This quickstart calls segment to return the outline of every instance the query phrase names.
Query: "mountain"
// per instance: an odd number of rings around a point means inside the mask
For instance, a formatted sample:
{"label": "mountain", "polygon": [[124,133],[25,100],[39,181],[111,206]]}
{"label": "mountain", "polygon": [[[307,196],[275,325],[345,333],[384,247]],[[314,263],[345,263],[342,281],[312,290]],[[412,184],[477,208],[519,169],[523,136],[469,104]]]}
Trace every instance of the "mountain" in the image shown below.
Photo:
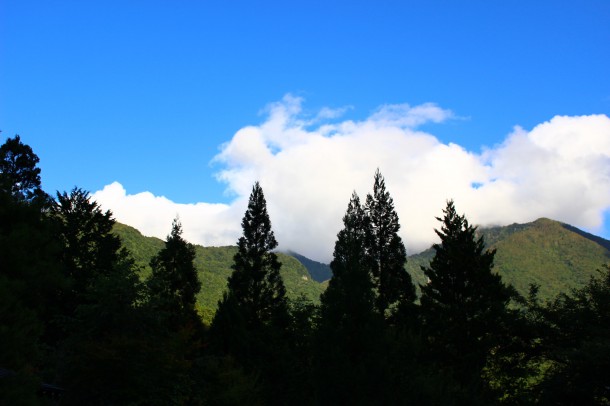
{"label": "mountain", "polygon": [[[482,228],[477,231],[483,236],[487,247],[496,250],[494,270],[502,276],[504,281],[511,284],[522,294],[528,294],[530,284],[536,284],[540,286],[539,294],[541,299],[549,299],[561,292],[568,292],[571,288],[582,287],[601,266],[610,262],[610,241],[588,233],[566,224],[545,218],[541,218],[531,223],[510,225],[500,227]],[[408,258],[407,268],[416,284],[426,284],[426,279],[420,266],[427,266],[435,254],[432,248]]]}
{"label": "mountain", "polygon": [[308,258],[292,251],[287,251],[286,254],[295,258],[305,266],[313,279],[321,283],[328,280],[332,277],[332,271],[328,263],[327,264],[315,261]]}
{"label": "mountain", "polygon": [[[488,248],[496,249],[494,270],[502,275],[504,281],[511,284],[521,293],[527,295],[531,283],[540,285],[539,295],[543,299],[549,299],[561,292],[568,292],[571,288],[582,287],[602,265],[610,262],[610,241],[557,221],[542,218],[530,223],[478,229]],[[203,287],[198,296],[198,304],[206,320],[210,320],[224,291],[236,250],[236,246],[218,247],[206,247],[195,245],[196,253],[195,265],[198,270]],[[294,252],[277,253],[283,265],[281,273],[285,283],[289,297],[294,298],[303,295],[319,304],[319,298],[332,274],[328,265],[310,259]],[[137,229],[117,222],[114,230],[142,267],[142,277],[150,273],[149,261],[165,245],[161,239],[143,236]],[[421,267],[429,264],[435,253],[431,248],[420,253],[409,256],[406,267],[417,287],[427,282]]]}
{"label": "mountain", "polygon": [[[210,322],[226,287],[227,279],[232,272],[231,266],[233,262],[233,257],[237,251],[237,246],[215,247],[206,247],[195,245],[196,256],[194,263],[202,283],[202,289],[197,297],[198,305],[206,321]],[[278,257],[282,265],[281,274],[284,280],[288,297],[295,298],[304,295],[315,303],[319,303],[319,298],[324,289],[322,285],[312,278],[306,267],[294,257],[283,253],[278,253]],[[116,222],[113,232],[120,237],[124,245],[132,254],[137,264],[142,267],[142,277],[148,276],[151,271],[149,264],[151,258],[165,246],[164,240],[153,237],[145,237],[135,228]]]}

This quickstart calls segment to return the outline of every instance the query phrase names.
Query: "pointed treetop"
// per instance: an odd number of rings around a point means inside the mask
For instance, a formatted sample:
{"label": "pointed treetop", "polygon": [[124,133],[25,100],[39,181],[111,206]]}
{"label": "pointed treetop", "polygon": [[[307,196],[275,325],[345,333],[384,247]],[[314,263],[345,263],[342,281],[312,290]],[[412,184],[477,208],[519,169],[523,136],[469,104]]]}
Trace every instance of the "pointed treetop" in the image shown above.
{"label": "pointed treetop", "polygon": [[183,230],[181,222],[178,215],[172,222],[172,229],[170,235],[168,235],[167,239],[174,238],[178,238],[182,239],[181,237]]}
{"label": "pointed treetop", "polygon": [[242,221],[242,226],[244,233],[240,240],[245,239],[249,246],[255,247],[261,252],[270,251],[276,248],[278,244],[271,228],[271,223],[266,206],[266,202],[263,191],[258,181],[254,185],[250,196],[247,210]]}
{"label": "pointed treetop", "polygon": [[157,309],[163,311],[172,325],[176,327],[190,320],[197,320],[195,308],[196,296],[201,289],[201,284],[194,264],[195,256],[195,247],[182,238],[182,226],[177,216],[173,221],[171,233],[167,237],[164,248],[157,253],[150,261],[152,272],[148,282],[149,291]]}
{"label": "pointed treetop", "polygon": [[353,226],[353,222],[356,220],[361,220],[361,217],[364,217],[364,210],[360,202],[359,197],[355,191],[353,191],[352,195],[348,204],[348,207],[343,219],[344,224],[346,228]]}
{"label": "pointed treetop", "polygon": [[376,230],[383,230],[389,233],[396,233],[400,230],[400,226],[398,216],[395,210],[393,200],[386,188],[385,181],[379,169],[375,171],[374,181],[373,194],[367,195],[366,203],[366,207],[372,222],[376,226]]}
{"label": "pointed treetop", "polygon": [[232,304],[238,308],[247,324],[251,327],[272,323],[280,324],[285,322],[287,313],[286,290],[280,272],[281,264],[273,251],[278,244],[273,234],[264,196],[261,186],[257,181],[253,187],[248,206],[242,221],[243,235],[238,241],[238,250],[234,257],[233,272],[228,281],[228,294],[219,304],[218,314],[227,311]]}
{"label": "pointed treetop", "polygon": [[416,299],[415,290],[411,278],[404,267],[407,260],[405,247],[398,233],[400,229],[399,219],[394,207],[393,200],[386,189],[384,179],[378,168],[375,174],[373,195],[369,194],[366,201],[367,225],[369,230],[366,245],[366,251],[368,255],[372,272],[378,293],[377,304],[380,313],[384,314],[389,311],[388,318],[400,308],[405,308]]}
{"label": "pointed treetop", "polygon": [[483,252],[484,244],[483,236],[477,239],[475,237],[477,227],[470,225],[465,215],[459,215],[455,207],[453,200],[448,200],[446,207],[443,211],[444,215],[442,218],[436,216],[436,219],[442,223],[440,230],[435,229],[436,234],[441,238],[441,243],[445,245],[451,241],[461,241],[464,243],[468,243],[475,244],[479,252]]}
{"label": "pointed treetop", "polygon": [[510,313],[508,306],[509,302],[515,295],[513,288],[504,284],[499,274],[492,272],[495,250],[486,250],[482,237],[476,238],[476,227],[470,225],[465,216],[457,214],[453,200],[449,200],[445,209],[443,218],[437,218],[442,224],[440,230],[435,230],[442,242],[433,245],[435,254],[428,267],[421,267],[428,280],[427,284],[421,286],[421,308],[427,330],[437,346],[435,350],[455,363],[452,367],[456,369],[459,380],[479,379],[487,358],[494,347],[504,340],[505,324]]}
{"label": "pointed treetop", "polygon": [[365,251],[364,247],[367,229],[367,223],[366,214],[355,191],[354,191],[351,197],[345,214],[343,218],[344,228],[338,233],[334,251],[334,258],[330,265],[335,275],[339,271],[341,266],[345,267],[348,262],[358,262],[361,266],[364,261]]}

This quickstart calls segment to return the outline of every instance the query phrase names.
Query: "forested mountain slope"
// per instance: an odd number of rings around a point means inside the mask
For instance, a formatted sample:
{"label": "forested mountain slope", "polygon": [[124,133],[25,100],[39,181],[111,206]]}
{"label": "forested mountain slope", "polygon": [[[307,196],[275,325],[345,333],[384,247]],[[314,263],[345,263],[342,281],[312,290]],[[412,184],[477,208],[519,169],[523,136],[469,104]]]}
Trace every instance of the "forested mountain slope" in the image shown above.
{"label": "forested mountain slope", "polygon": [[332,271],[329,264],[322,263],[308,258],[300,254],[291,251],[285,253],[295,258],[305,266],[309,272],[313,279],[321,283],[328,280],[332,277]]}
{"label": "forested mountain slope", "polygon": [[[495,270],[503,276],[504,281],[512,284],[521,294],[527,294],[531,283],[540,285],[540,297],[546,299],[573,288],[583,286],[602,264],[610,262],[610,241],[557,221],[542,218],[530,223],[480,229],[487,246],[496,249]],[[196,246],[196,264],[203,286],[197,300],[204,309],[214,310],[226,286],[226,280],[231,272],[231,264],[237,247],[208,247]],[[278,254],[283,265],[282,272],[290,298],[303,294],[317,303],[326,285],[318,282],[330,278],[330,269],[328,265],[313,261],[299,254],[291,253]],[[150,273],[148,262],[164,245],[163,240],[153,237],[145,237],[136,229],[118,222],[114,229],[137,260],[144,268],[143,275]],[[434,251],[430,249],[408,257],[407,268],[416,285],[427,283],[420,266],[427,265],[434,255]]]}
{"label": "forested mountain slope", "polygon": [[[522,294],[527,294],[531,283],[540,285],[540,297],[547,300],[560,292],[568,292],[571,288],[582,287],[602,264],[610,263],[610,241],[593,235],[566,224],[546,218],[542,218],[530,223],[488,228],[482,228],[478,231],[483,235],[486,245],[497,250],[495,257],[495,270],[502,275],[504,281],[510,283]],[[426,280],[420,267],[429,263],[435,253],[430,249],[409,257],[407,267],[416,283],[424,284]]]}
{"label": "forested mountain slope", "polygon": [[[218,302],[221,298],[227,284],[227,279],[232,271],[231,266],[233,262],[233,257],[237,251],[237,247],[233,246],[219,247],[206,247],[195,245],[196,254],[195,263],[203,287],[197,297],[198,303],[204,312],[215,311]],[[319,297],[323,290],[322,285],[313,279],[304,265],[295,258],[286,254],[278,253],[279,260],[282,264],[281,274],[284,280],[289,298],[295,298],[303,294],[314,302],[319,303]],[[143,236],[138,230],[127,225],[116,223],[113,231],[120,237],[124,245],[133,255],[138,264],[143,267],[143,276],[147,276],[150,272],[149,261],[158,251],[164,247],[164,243],[161,239]]]}

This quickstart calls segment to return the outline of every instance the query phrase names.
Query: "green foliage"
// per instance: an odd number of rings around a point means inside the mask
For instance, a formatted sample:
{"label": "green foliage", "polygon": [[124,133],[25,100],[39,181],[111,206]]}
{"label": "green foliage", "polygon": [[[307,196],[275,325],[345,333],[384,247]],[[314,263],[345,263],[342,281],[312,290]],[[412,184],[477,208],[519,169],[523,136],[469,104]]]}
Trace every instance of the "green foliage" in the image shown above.
{"label": "green foliage", "polygon": [[40,386],[40,379],[36,372],[45,364],[43,346],[49,322],[57,308],[54,300],[64,281],[60,274],[57,261],[59,246],[54,240],[54,229],[45,214],[48,202],[47,197],[40,189],[40,169],[36,167],[38,159],[29,146],[22,144],[17,136],[0,146],[0,344],[0,404],[36,404],[35,391]]}
{"label": "green foliage", "polygon": [[10,368],[21,369],[34,363],[39,355],[38,339],[42,331],[42,323],[34,309],[20,298],[18,292],[22,292],[26,289],[22,282],[0,274],[0,318],[2,322],[0,326],[0,341],[2,345],[0,352],[0,366]]}
{"label": "green foliage", "polygon": [[518,232],[509,235],[495,244],[497,251],[498,270],[506,281],[512,284],[521,292],[526,292],[531,284],[539,285],[540,289],[539,294],[541,298],[548,299],[562,292],[567,292],[572,288],[583,287],[601,264],[609,262],[610,252],[600,244],[578,233],[572,231],[559,222],[546,219],[541,219],[529,224]]}
{"label": "green foliage", "polygon": [[443,365],[459,381],[464,385],[478,387],[481,374],[491,350],[501,344],[502,335],[509,313],[507,307],[514,291],[503,284],[499,275],[492,273],[493,262],[495,251],[485,250],[483,238],[476,238],[476,228],[470,225],[465,217],[457,214],[453,202],[449,201],[442,217],[437,219],[442,223],[441,230],[435,230],[441,240],[440,244],[434,244],[435,255],[429,267],[422,269],[429,281],[426,285],[422,286],[421,307],[427,334],[439,365]]}
{"label": "green foliage", "polygon": [[[520,294],[526,296],[532,284],[539,286],[539,298],[545,300],[552,299],[559,293],[571,291],[570,289],[583,287],[599,266],[610,261],[610,251],[607,247],[610,242],[583,232],[565,224],[547,219],[539,219],[534,222],[525,224],[514,224],[509,226],[477,229],[477,235],[484,237],[487,248],[496,249],[494,272],[500,274],[505,282],[515,287]],[[417,283],[423,286],[427,281],[420,266],[428,266],[435,252],[430,249],[409,257],[407,269]]]}
{"label": "green foliage", "polygon": [[362,248],[367,237],[367,231],[366,214],[361,206],[358,196],[354,193],[350,200],[347,211],[343,219],[344,227],[339,233],[335,245],[333,260],[330,265],[334,276],[330,279],[328,289],[322,294],[321,303],[321,316],[322,322],[329,321],[332,326],[346,319],[351,322],[353,318],[345,315],[349,314],[353,316],[364,315],[370,315],[374,310],[374,304],[375,298],[373,289],[374,285],[367,265],[367,254]]}
{"label": "green foliage", "polygon": [[385,182],[381,174],[377,169],[375,176],[373,195],[368,195],[366,201],[366,215],[368,233],[364,245],[367,255],[366,261],[370,263],[371,271],[373,276],[377,294],[376,301],[377,308],[381,314],[391,317],[398,309],[408,307],[416,298],[415,289],[410,276],[404,267],[407,260],[406,251],[402,240],[398,234],[400,227],[398,216],[394,209],[393,199],[386,190]]}
{"label": "green foliage", "polygon": [[547,368],[540,386],[541,402],[547,404],[567,405],[580,404],[610,404],[610,394],[608,372],[610,365],[610,268],[606,267],[581,288],[572,290],[570,294],[561,294],[547,304],[535,307],[534,311],[539,315],[542,322],[542,342],[541,346],[543,357],[547,362]]}
{"label": "green foliage", "polygon": [[[477,230],[448,203],[435,249],[411,258],[407,266],[423,265],[412,277],[421,284],[421,314],[413,303],[414,292],[403,270],[405,250],[397,234],[399,222],[379,171],[375,176],[375,186],[364,210],[354,193],[335,244],[331,279],[320,285],[297,258],[272,252],[277,247],[260,185],[255,184],[243,223],[244,234],[237,247],[195,247],[182,239],[180,224],[175,221],[167,241],[144,237],[131,227],[118,224],[80,189],[58,195],[54,202],[41,190],[37,156],[16,137],[0,147],[0,392],[0,404],[46,404],[38,394],[43,380],[66,388],[60,404],[75,405],[332,404],[609,404],[610,396],[607,374],[610,363],[610,268],[587,280],[590,270],[609,258],[610,242],[560,223],[542,219],[530,224]],[[528,282],[541,282],[528,297],[508,306],[515,293],[503,284],[500,275],[518,279],[522,292]],[[545,298],[566,286],[581,284],[578,288],[542,304],[537,291]],[[200,320],[215,321],[207,332]],[[491,272],[496,259],[500,273]],[[218,300],[222,307],[213,317]]]}
{"label": "green foliage", "polygon": [[[193,250],[180,237],[180,226],[175,224],[165,249],[161,250],[152,262],[153,271],[151,295],[147,296],[137,266],[126,250],[120,248],[120,239],[112,232],[114,221],[109,212],[102,213],[96,202],[90,201],[88,194],[76,188],[70,195],[58,195],[58,202],[53,215],[59,230],[58,237],[64,245],[62,260],[70,284],[63,319],[67,321],[58,347],[61,383],[67,390],[62,402],[66,404],[188,404],[193,392],[188,372],[192,370],[191,361],[198,343],[193,329],[195,294],[199,284],[192,264]],[[191,271],[191,277],[184,280],[186,268]],[[188,313],[190,324],[183,322]],[[190,268],[182,266],[190,260]],[[179,288],[173,290],[176,280]]]}
{"label": "green foliage", "polygon": [[260,406],[265,405],[264,398],[260,385],[257,385],[257,378],[255,374],[245,372],[243,368],[237,364],[233,358],[229,356],[209,356],[204,359],[205,380],[207,384],[207,389],[204,396],[204,404],[216,405],[220,406],[245,405]]}
{"label": "green foliage", "polygon": [[97,203],[91,200],[88,192],[75,187],[70,193],[57,193],[57,202],[52,208],[52,216],[57,228],[57,236],[62,245],[62,254],[61,259],[65,274],[70,283],[70,291],[66,293],[66,311],[82,302],[82,298],[96,276],[112,272],[113,267],[118,258],[118,253],[121,247],[120,239],[112,233],[113,226],[115,222],[110,211],[103,212]]}
{"label": "green foliage", "polygon": [[51,213],[57,232],[56,238],[62,245],[61,258],[62,268],[68,283],[58,299],[62,307],[55,317],[59,328],[55,332],[56,339],[53,345],[56,352],[61,385],[67,389],[63,404],[111,404],[135,402],[146,390],[141,383],[142,374],[137,370],[141,365],[138,359],[151,359],[150,354],[142,354],[141,349],[147,348],[142,342],[146,324],[137,306],[143,299],[143,289],[136,266],[127,252],[121,248],[120,239],[112,233],[114,221],[110,212],[102,212],[98,204],[90,199],[89,193],[75,187],[70,194],[58,194],[58,199]]}
{"label": "green foliage", "polygon": [[195,249],[181,237],[182,231],[181,225],[178,220],[174,220],[171,233],[168,237],[164,247],[150,262],[152,272],[148,282],[148,288],[153,309],[166,315],[171,326],[178,326],[189,321],[194,322],[198,320],[195,308],[197,294],[202,288],[194,265]]}
{"label": "green foliage", "polygon": [[132,227],[116,222],[113,227],[113,233],[121,239],[122,246],[128,249],[135,261],[142,271],[141,274],[142,278],[146,278],[150,276],[151,272],[150,263],[151,259],[159,253],[165,246],[165,242],[159,238],[151,237],[144,237],[139,231]]}
{"label": "green foliage", "polygon": [[142,380],[143,362],[151,360],[151,354],[146,353],[144,315],[137,307],[143,296],[143,290],[133,262],[123,250],[111,271],[94,275],[90,284],[70,323],[71,329],[62,347],[65,355],[62,384],[67,389],[64,404],[106,404],[135,402],[149,389]]}
{"label": "green foliage", "polygon": [[262,189],[257,181],[250,196],[248,207],[242,221],[243,235],[238,242],[238,250],[234,257],[233,272],[228,280],[228,289],[220,302],[211,326],[210,332],[213,348],[221,354],[234,357],[247,373],[260,373],[261,383],[265,388],[266,404],[291,404],[292,383],[289,346],[286,340],[289,334],[290,318],[286,292],[280,272],[281,264],[273,250],[277,245],[271,226]]}
{"label": "green foliage", "polygon": [[[237,251],[237,247],[233,246],[221,247],[203,247],[195,244],[195,258],[194,262],[202,288],[197,297],[197,302],[201,313],[205,314],[204,321],[209,324],[220,300],[227,287],[227,279],[231,275],[233,258]],[[319,303],[320,294],[324,291],[325,286],[317,282],[312,278],[303,264],[291,256],[277,252],[278,260],[283,264],[280,273],[286,285],[286,293],[288,298],[295,299],[303,295],[315,303]],[[164,246],[164,242],[157,238],[144,236],[134,228],[116,222],[113,232],[120,237],[123,244],[133,255],[136,262],[142,270],[142,278],[150,276],[150,261]]]}
{"label": "green foliage", "polygon": [[[242,221],[243,236],[238,239],[238,251],[234,257],[233,272],[228,280],[228,296],[233,298],[243,314],[246,323],[249,327],[256,328],[261,325],[280,323],[287,318],[286,290],[280,272],[281,264],[273,251],[278,245],[271,228],[271,224],[266,207],[266,203],[262,189],[257,181],[251,193],[247,210]],[[219,303],[219,311],[221,311],[224,300]]]}
{"label": "green foliage", "polygon": [[59,271],[59,265],[56,259],[59,255],[59,246],[54,240],[53,228],[48,220],[36,205],[14,200],[3,192],[0,196],[0,297],[0,343],[0,366],[18,370],[28,365],[33,367],[39,360],[39,341],[45,333],[45,329],[57,308],[55,300],[59,290],[66,283]]}
{"label": "green foliage", "polygon": [[297,253],[289,251],[287,254],[292,257],[296,258],[298,261],[304,265],[311,276],[314,280],[321,283],[328,280],[332,277],[332,271],[329,265],[327,264],[315,261]]}
{"label": "green foliage", "polygon": [[338,234],[331,265],[333,274],[326,291],[322,294],[319,325],[316,340],[315,371],[319,402],[325,404],[370,404],[375,403],[380,382],[384,381],[383,357],[379,355],[383,350],[383,317],[376,308],[374,286],[371,276],[367,254],[363,249],[368,233],[367,217],[358,197],[354,192],[351,198],[345,215],[343,219],[344,227]]}
{"label": "green foliage", "polygon": [[31,147],[22,143],[18,134],[13,138],[8,138],[4,144],[0,147],[0,190],[5,193],[11,196],[16,200],[26,201],[30,201],[36,197],[45,196],[40,187],[41,183],[40,176],[41,169],[37,167],[39,160],[38,156],[34,153]]}

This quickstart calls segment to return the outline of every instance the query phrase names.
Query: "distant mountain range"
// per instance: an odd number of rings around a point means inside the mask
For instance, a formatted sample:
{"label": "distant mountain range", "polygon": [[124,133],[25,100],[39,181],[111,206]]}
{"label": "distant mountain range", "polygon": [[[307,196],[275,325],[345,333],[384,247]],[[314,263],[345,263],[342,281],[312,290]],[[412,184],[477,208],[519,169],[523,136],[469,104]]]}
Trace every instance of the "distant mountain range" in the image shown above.
{"label": "distant mountain range", "polygon": [[[502,275],[504,281],[513,285],[521,294],[527,294],[531,283],[540,285],[540,298],[547,299],[575,287],[583,286],[602,265],[610,262],[610,241],[556,221],[542,218],[530,223],[480,229],[487,246],[497,250],[495,258],[495,270]],[[210,320],[226,287],[226,281],[231,272],[232,261],[237,248],[233,246],[221,247],[206,247],[195,245],[196,251],[195,265],[198,270],[203,287],[198,297],[198,304],[205,318]],[[329,265],[315,261],[294,252],[277,253],[283,265],[281,271],[289,296],[293,298],[303,295],[318,303],[319,297],[327,285],[324,281],[328,280],[332,275]],[[164,242],[157,238],[144,236],[133,227],[117,223],[114,230],[121,238],[125,247],[131,251],[135,259],[142,267],[143,277],[150,273],[149,260],[164,246]],[[431,248],[420,253],[409,256],[406,267],[416,285],[427,283],[420,266],[427,266],[435,253]]]}

